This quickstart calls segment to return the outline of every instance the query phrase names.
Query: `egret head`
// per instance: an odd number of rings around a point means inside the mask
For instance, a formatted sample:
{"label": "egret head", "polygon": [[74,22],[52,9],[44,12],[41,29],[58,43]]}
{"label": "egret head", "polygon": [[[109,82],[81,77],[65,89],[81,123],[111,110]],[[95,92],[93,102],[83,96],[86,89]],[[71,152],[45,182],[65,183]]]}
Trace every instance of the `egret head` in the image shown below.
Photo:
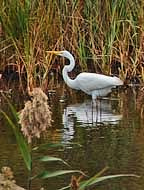
{"label": "egret head", "polygon": [[62,51],[47,51],[47,53],[49,53],[61,56],[67,58],[71,58],[72,55],[70,54],[71,53],[66,50]]}

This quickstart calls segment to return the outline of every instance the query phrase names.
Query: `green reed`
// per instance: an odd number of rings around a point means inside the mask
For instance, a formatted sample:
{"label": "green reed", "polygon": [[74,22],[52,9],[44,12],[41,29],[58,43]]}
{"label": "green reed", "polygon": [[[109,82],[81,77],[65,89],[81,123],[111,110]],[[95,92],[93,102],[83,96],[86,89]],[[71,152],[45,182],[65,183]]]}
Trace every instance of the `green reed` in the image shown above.
{"label": "green reed", "polygon": [[[46,54],[46,50],[58,49],[56,50],[66,49],[70,51],[74,54],[81,69],[87,71],[89,62],[93,64],[94,72],[98,72],[111,75],[113,66],[117,66],[115,61],[119,62],[120,66],[116,69],[122,79],[138,77],[140,81],[143,81],[144,75],[142,61],[143,63],[143,54],[144,26],[143,22],[144,16],[143,11],[144,3],[142,0],[138,1],[126,0],[106,1],[90,0],[82,1],[78,0],[72,1],[61,0],[63,1],[54,0],[40,1],[36,0],[32,1],[29,0],[21,1],[4,0],[0,9],[0,20],[3,33],[0,37],[0,58],[2,61],[3,66],[12,62],[17,68],[20,75],[20,77],[24,69],[27,75],[27,85],[28,89],[38,84],[45,88],[48,80],[48,74],[51,70],[54,60]],[[3,61],[4,54],[8,61]],[[5,51],[1,51],[5,48]]]}

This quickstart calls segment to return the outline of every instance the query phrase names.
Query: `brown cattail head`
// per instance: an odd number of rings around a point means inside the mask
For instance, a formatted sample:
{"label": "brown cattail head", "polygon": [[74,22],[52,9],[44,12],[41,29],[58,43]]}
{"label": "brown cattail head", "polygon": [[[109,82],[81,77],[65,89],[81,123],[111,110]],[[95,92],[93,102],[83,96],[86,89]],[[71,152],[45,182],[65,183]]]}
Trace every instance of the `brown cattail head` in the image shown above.
{"label": "brown cattail head", "polygon": [[34,88],[30,95],[31,95],[32,99],[31,101],[27,101],[24,108],[20,113],[20,119],[19,123],[21,124],[21,129],[25,137],[27,137],[28,141],[28,143],[31,143],[33,137],[41,138],[40,137],[41,133],[45,131],[49,128],[51,127],[51,125],[52,121],[50,108],[47,102],[48,97],[47,96],[40,88]]}

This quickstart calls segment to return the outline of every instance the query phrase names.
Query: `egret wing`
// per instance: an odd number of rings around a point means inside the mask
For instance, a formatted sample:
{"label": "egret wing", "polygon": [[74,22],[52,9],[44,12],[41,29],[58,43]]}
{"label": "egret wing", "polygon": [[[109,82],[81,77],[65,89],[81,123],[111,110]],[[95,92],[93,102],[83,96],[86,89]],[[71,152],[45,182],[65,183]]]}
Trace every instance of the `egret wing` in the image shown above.
{"label": "egret wing", "polygon": [[83,73],[79,74],[76,78],[77,85],[78,85],[80,89],[87,93],[92,91],[95,90],[102,89],[113,86],[121,85],[123,84],[119,84],[123,82],[119,79],[120,78],[108,76],[99,74],[91,73]]}

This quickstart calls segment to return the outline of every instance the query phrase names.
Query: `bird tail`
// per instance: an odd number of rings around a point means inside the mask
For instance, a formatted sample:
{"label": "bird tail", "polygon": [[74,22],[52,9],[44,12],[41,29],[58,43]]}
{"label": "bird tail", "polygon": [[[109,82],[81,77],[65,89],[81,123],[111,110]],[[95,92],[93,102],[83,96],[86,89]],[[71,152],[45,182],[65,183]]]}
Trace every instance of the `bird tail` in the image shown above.
{"label": "bird tail", "polygon": [[115,85],[119,86],[124,84],[122,80],[119,78],[115,76],[113,77],[115,81]]}

